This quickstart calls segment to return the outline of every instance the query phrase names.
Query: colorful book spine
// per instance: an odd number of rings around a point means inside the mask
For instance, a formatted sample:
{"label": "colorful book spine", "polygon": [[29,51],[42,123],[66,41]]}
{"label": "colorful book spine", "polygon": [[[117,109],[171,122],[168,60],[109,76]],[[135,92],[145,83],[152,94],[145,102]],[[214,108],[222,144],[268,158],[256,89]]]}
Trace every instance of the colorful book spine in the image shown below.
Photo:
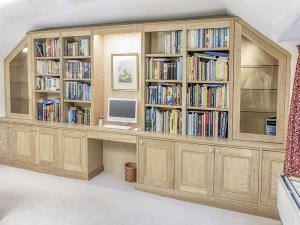
{"label": "colorful book spine", "polygon": [[89,61],[70,60],[67,60],[65,66],[66,64],[66,78],[79,79],[90,79],[91,77],[91,62]]}
{"label": "colorful book spine", "polygon": [[151,107],[153,108],[147,108],[146,110],[145,131],[160,132],[174,134],[182,134],[182,112],[179,110],[163,110],[155,108]]}
{"label": "colorful book spine", "polygon": [[182,87],[181,85],[169,84],[157,84],[159,85],[147,86],[147,97],[146,95],[147,100],[147,104],[151,104],[168,105],[181,105],[182,103]]}
{"label": "colorful book spine", "polygon": [[60,73],[60,62],[59,62],[52,60],[37,60],[37,74],[40,75],[59,75]]}
{"label": "colorful book spine", "polygon": [[89,83],[77,82],[66,82],[65,85],[65,99],[68,100],[75,100],[86,101],[90,101],[91,97],[91,86]]}
{"label": "colorful book spine", "polygon": [[191,48],[225,48],[229,47],[229,28],[209,28],[207,29],[202,29],[192,30],[188,31],[188,47]]}
{"label": "colorful book spine", "polygon": [[37,116],[38,120],[45,121],[59,122],[60,120],[60,99],[56,98],[52,98],[54,99],[39,99],[37,102]]}
{"label": "colorful book spine", "polygon": [[228,137],[228,113],[226,112],[204,111],[189,111],[187,115],[187,134],[189,135],[196,136],[211,137],[224,139]]}
{"label": "colorful book spine", "polygon": [[76,124],[74,123],[81,124],[90,125],[90,108],[72,107],[68,107],[66,111],[65,112],[65,122],[67,123],[71,123]]}
{"label": "colorful book spine", "polygon": [[146,64],[147,68],[147,79],[152,80],[182,80],[183,67],[182,66],[182,58],[173,59],[171,58],[147,58]]}
{"label": "colorful book spine", "polygon": [[187,95],[187,105],[189,106],[200,107],[221,108],[228,108],[229,98],[228,89],[227,85],[223,85],[203,84],[193,84],[188,86]]}
{"label": "colorful book spine", "polygon": [[167,54],[180,54],[182,49],[182,31],[171,31],[169,32],[165,32],[163,37],[164,49],[164,53]]}
{"label": "colorful book spine", "polygon": [[90,38],[80,38],[77,40],[71,40],[65,39],[64,44],[64,55],[67,56],[90,56]]}
{"label": "colorful book spine", "polygon": [[228,55],[227,53],[223,53],[220,55],[219,53],[215,53],[215,55],[213,55],[207,52],[206,52],[202,54],[196,53],[192,56],[188,56],[187,61],[187,77],[188,81],[228,81],[229,68],[228,63]]}
{"label": "colorful book spine", "polygon": [[48,38],[50,39],[45,39],[37,41],[35,41],[35,55],[38,57],[59,57],[60,55],[60,40],[57,38]]}
{"label": "colorful book spine", "polygon": [[60,89],[60,78],[49,77],[45,76],[46,77],[36,77],[36,90],[49,91],[59,91]]}

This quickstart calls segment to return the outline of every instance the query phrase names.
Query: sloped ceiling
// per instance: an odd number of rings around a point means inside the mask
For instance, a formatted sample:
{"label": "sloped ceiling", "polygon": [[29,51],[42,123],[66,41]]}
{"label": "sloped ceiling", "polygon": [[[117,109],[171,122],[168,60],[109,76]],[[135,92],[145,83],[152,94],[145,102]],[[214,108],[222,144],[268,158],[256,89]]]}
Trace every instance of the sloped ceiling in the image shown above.
{"label": "sloped ceiling", "polygon": [[0,48],[0,60],[2,60],[24,36],[27,31],[44,28],[62,26],[91,24],[156,19],[188,17],[219,15],[231,15],[238,16],[242,18],[275,41],[298,41],[300,38],[300,0],[197,0],[0,0],[0,27],[1,31]]}

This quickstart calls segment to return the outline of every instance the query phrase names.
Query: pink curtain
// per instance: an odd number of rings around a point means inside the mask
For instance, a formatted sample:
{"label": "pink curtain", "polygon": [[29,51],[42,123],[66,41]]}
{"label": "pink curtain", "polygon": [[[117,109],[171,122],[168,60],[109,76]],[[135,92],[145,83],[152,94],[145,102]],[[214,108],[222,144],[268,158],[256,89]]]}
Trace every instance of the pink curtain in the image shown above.
{"label": "pink curtain", "polygon": [[298,58],[296,67],[296,71],[294,80],[293,91],[291,101],[289,120],[288,128],[287,147],[286,151],[284,171],[286,175],[298,177],[300,178],[300,45],[298,45]]}

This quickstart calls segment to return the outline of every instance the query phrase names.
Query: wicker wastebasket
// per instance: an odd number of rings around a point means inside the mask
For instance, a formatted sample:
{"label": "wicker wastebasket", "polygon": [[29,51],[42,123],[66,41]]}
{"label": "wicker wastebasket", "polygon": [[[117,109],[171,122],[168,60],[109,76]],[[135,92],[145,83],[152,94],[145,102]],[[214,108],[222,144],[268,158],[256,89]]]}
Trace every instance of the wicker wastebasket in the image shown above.
{"label": "wicker wastebasket", "polygon": [[129,162],[125,164],[125,180],[129,182],[136,182],[136,163],[132,162]]}

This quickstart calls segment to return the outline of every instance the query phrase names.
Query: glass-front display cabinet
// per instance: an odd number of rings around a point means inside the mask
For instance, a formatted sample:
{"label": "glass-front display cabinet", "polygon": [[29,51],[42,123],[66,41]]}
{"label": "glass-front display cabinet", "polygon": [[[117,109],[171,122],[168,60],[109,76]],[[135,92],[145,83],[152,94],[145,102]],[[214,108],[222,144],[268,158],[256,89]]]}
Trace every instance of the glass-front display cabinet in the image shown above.
{"label": "glass-front display cabinet", "polygon": [[5,60],[5,69],[6,67],[5,75],[6,97],[6,113],[8,117],[19,118],[30,119],[32,114],[31,109],[32,99],[31,89],[30,68],[29,63],[30,65],[30,50],[28,38],[25,38],[12,52]]}
{"label": "glass-front display cabinet", "polygon": [[235,48],[235,74],[234,88],[235,90],[234,103],[233,138],[240,140],[261,141],[279,143],[283,143],[283,136],[285,109],[284,101],[285,103],[286,61],[286,56],[270,45],[267,41],[238,23],[236,25]]}

